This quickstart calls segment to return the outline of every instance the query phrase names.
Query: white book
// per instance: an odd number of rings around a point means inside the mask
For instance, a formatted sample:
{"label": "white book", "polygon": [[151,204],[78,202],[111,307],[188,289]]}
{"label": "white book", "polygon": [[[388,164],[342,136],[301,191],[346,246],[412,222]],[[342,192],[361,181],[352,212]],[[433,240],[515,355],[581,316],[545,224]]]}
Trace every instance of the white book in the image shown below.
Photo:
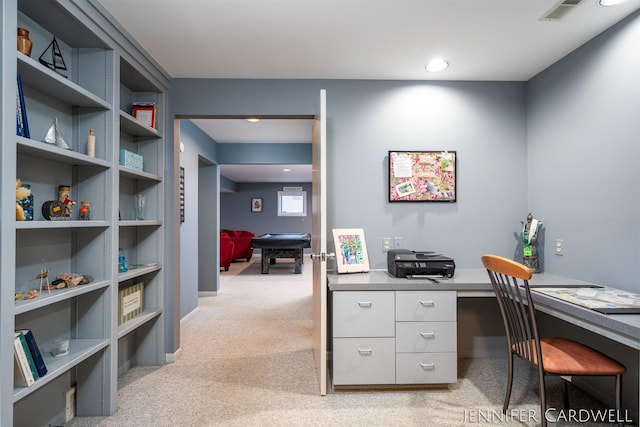
{"label": "white book", "polygon": [[14,336],[14,358],[15,362],[14,371],[14,381],[16,386],[28,387],[32,385],[35,381],[33,374],[30,367],[29,362],[20,338],[20,334],[16,333]]}

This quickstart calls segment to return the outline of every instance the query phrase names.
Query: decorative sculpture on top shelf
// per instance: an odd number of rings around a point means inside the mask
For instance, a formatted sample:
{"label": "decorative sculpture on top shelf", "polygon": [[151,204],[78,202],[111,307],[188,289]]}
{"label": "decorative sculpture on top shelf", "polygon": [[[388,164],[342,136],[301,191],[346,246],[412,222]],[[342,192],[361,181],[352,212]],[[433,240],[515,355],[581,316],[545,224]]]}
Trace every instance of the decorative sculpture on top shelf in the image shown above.
{"label": "decorative sculpture on top shelf", "polygon": [[531,269],[532,273],[540,273],[539,261],[537,247],[536,249],[538,235],[542,226],[542,222],[534,218],[531,212],[529,212],[525,220],[520,221],[523,225],[523,240],[524,244],[523,253],[523,264]]}
{"label": "decorative sculpture on top shelf", "polygon": [[[65,78],[67,78],[67,73],[66,75],[67,68],[60,49],[55,36],[54,36],[53,40],[47,47],[43,53],[39,56],[39,62],[60,75]],[[49,52],[51,60],[49,61],[45,55]]]}

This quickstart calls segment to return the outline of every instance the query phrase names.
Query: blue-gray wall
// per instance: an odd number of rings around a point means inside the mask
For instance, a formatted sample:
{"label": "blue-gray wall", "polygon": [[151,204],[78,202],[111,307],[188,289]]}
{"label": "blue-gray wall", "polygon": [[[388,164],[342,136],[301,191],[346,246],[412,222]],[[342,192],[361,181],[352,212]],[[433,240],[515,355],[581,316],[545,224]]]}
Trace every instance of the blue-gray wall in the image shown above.
{"label": "blue-gray wall", "polygon": [[[545,223],[545,266],[548,271],[633,291],[640,291],[640,229],[637,225],[640,218],[640,191],[638,173],[640,152],[640,14],[636,13],[612,29],[602,34],[527,83],[527,123],[529,208]],[[564,256],[554,256],[553,248],[556,239],[563,239]]]}
{"label": "blue-gray wall", "polygon": [[[188,120],[180,120],[180,140],[185,146],[185,151],[179,154],[179,165],[185,169],[185,221],[180,226],[180,319],[198,307],[198,291],[200,287],[199,281],[216,282],[216,277],[201,278],[199,272],[207,265],[201,266],[200,261],[201,256],[207,257],[215,262],[217,258],[217,248],[218,224],[216,211],[211,214],[208,220],[202,221],[199,212],[199,200],[207,197],[212,198],[218,207],[219,191],[215,186],[210,186],[208,181],[202,185],[199,181],[201,167],[205,167],[206,163],[215,165],[217,161],[217,155],[214,141],[200,129]],[[200,254],[200,241],[204,243],[213,241],[212,250],[207,254]]]}
{"label": "blue-gray wall", "polygon": [[[320,89],[327,89],[328,142],[327,157],[328,186],[327,197],[328,229],[362,227],[365,231],[372,268],[384,268],[387,260],[381,242],[382,236],[403,237],[406,248],[421,250],[436,250],[453,257],[461,267],[478,267],[481,253],[492,251],[512,256],[518,243],[514,236],[527,213],[526,168],[525,83],[504,82],[422,82],[314,80],[243,80],[175,79],[172,89],[172,108],[179,114],[245,115],[258,114],[314,114]],[[387,153],[389,149],[454,150],[458,151],[458,203],[388,204],[387,199]]]}
{"label": "blue-gray wall", "polygon": [[[220,225],[222,229],[248,230],[257,235],[268,233],[311,233],[311,183],[244,183],[236,185],[236,193],[221,193],[220,198]],[[277,215],[277,191],[282,191],[284,186],[289,187],[300,187],[307,192],[307,216],[301,217],[285,217]],[[258,213],[251,212],[251,200],[255,197],[263,198],[263,207],[262,212]],[[260,254],[259,250],[253,254]]]}

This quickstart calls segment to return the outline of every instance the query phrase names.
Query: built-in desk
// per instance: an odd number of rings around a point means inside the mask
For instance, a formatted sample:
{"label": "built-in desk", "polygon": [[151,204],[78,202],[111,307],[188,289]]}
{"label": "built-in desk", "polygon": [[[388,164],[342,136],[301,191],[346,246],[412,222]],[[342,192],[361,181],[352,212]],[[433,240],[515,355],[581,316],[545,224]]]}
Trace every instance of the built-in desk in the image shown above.
{"label": "built-in desk", "polygon": [[[457,298],[478,297],[495,297],[486,270],[481,268],[473,269],[457,268],[452,279],[437,279],[439,283],[435,283],[427,279],[417,279],[395,278],[385,270],[374,270],[367,273],[343,274],[328,274],[328,287],[332,301],[342,293],[385,291],[397,296],[399,291],[405,296],[407,291],[416,291],[421,293],[454,292]],[[640,315],[630,314],[607,315],[548,296],[532,292],[533,297],[537,310],[608,338],[636,350],[640,350]],[[589,286],[594,285],[587,282],[546,273],[534,274],[529,282],[532,287],[543,285],[560,287],[565,286],[574,287],[580,285]],[[630,372],[625,377],[625,381],[635,381],[635,390],[638,394],[638,372],[640,368],[640,358],[637,354],[632,362],[637,366],[630,366],[627,360],[627,367]],[[358,317],[356,312],[345,313],[345,308],[332,305],[330,315],[332,320]],[[396,339],[396,334],[378,329],[382,335],[378,338]],[[330,331],[334,346],[337,338],[364,338],[355,336],[351,337],[336,337]],[[392,317],[396,322],[396,330],[399,321],[397,317]],[[343,366],[337,368],[349,370],[351,368]],[[395,380],[387,380],[388,383],[396,383]],[[387,307],[397,308],[395,304]],[[334,372],[336,361],[334,356]],[[637,406],[633,410],[637,413]],[[396,360],[399,355],[395,353]],[[389,353],[388,358],[393,358]]]}
{"label": "built-in desk", "polygon": [[[329,291],[360,291],[387,290],[456,291],[457,297],[494,297],[493,290],[486,270],[480,268],[476,269],[459,268],[452,279],[437,279],[439,283],[435,283],[427,279],[414,279],[396,278],[392,276],[385,270],[374,270],[367,273],[345,274],[328,274],[328,283]],[[607,315],[551,297],[533,292],[532,296],[538,310],[590,330],[640,351],[640,315]],[[529,283],[532,289],[541,285],[561,287],[566,286],[592,286],[592,283],[546,273],[533,275]]]}

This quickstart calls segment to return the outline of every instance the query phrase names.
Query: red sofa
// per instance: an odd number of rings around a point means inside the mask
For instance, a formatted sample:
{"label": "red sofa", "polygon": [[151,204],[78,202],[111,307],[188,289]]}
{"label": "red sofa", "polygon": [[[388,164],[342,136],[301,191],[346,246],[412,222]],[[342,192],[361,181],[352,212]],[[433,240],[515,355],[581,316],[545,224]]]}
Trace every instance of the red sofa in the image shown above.
{"label": "red sofa", "polygon": [[231,238],[228,234],[224,233],[220,233],[220,248],[219,252],[220,256],[220,268],[224,268],[226,272],[228,271],[233,258],[234,244]]}
{"label": "red sofa", "polygon": [[251,246],[251,238],[255,236],[253,232],[242,230],[236,230],[222,229],[221,232],[222,233],[229,235],[234,245],[232,260],[238,260],[243,259],[249,262],[253,254],[253,249]]}

